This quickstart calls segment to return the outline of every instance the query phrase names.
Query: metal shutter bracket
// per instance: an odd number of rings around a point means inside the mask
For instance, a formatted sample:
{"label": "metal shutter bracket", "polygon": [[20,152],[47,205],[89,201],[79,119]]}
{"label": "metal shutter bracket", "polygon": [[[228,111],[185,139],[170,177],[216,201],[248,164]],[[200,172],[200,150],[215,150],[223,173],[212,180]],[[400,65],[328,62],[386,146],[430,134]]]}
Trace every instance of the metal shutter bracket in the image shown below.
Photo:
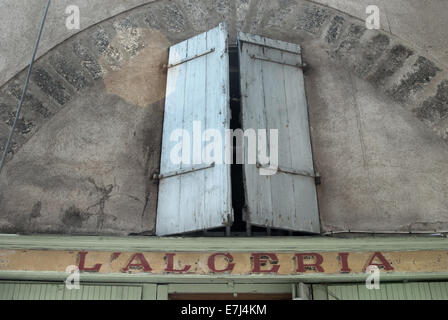
{"label": "metal shutter bracket", "polygon": [[164,174],[155,174],[153,177],[154,180],[161,180],[186,174],[199,171],[208,169],[216,167],[214,161],[213,163],[206,165],[192,167],[185,169],[171,172]]}
{"label": "metal shutter bracket", "polygon": [[288,168],[281,167],[273,168],[267,165],[262,165],[259,163],[257,163],[257,168],[267,170],[275,170],[278,172],[288,174],[297,175],[307,177],[314,178],[315,180],[316,185],[321,185],[321,177],[319,173],[318,172],[312,173],[307,172]]}
{"label": "metal shutter bracket", "polygon": [[166,67],[169,69],[180,65],[198,58],[209,54],[214,52],[215,50],[215,48],[212,48],[200,54],[198,54],[192,57],[184,59],[178,62],[173,64],[170,64]]}

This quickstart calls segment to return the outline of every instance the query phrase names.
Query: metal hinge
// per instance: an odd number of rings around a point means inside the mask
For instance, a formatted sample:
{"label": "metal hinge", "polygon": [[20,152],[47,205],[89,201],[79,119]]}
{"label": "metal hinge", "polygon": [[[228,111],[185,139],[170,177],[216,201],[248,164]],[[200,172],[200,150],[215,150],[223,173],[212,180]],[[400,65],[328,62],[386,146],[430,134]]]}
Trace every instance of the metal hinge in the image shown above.
{"label": "metal hinge", "polygon": [[[280,51],[298,55],[302,54],[301,53],[300,51],[294,51],[283,48],[281,48],[274,46],[269,45],[265,43],[265,44],[260,43],[255,41],[251,41],[246,39],[239,39],[239,42],[246,43],[259,46],[263,48],[266,48],[278,50]],[[242,49],[242,46],[239,47]]]}
{"label": "metal hinge", "polygon": [[214,52],[215,50],[215,48],[213,48],[211,49],[206,51],[200,54],[198,54],[192,57],[184,59],[178,62],[173,64],[168,64],[170,65],[166,66],[168,69],[182,64],[193,60],[198,58],[209,54]]}
{"label": "metal hinge", "polygon": [[290,66],[297,68],[302,69],[302,65],[300,63],[294,64],[290,64],[278,61],[273,60],[258,56],[254,55],[250,55],[251,58],[254,59],[270,62],[279,64],[283,65]]}
{"label": "metal hinge", "polygon": [[269,165],[263,165],[259,163],[256,164],[257,168],[262,169],[275,171],[288,174],[296,175],[313,178],[315,179],[316,186],[321,184],[321,177],[319,173],[318,172],[312,173],[300,170],[297,170],[278,166],[276,167],[272,167]]}
{"label": "metal hinge", "polygon": [[204,170],[215,167],[215,163],[213,161],[213,163],[206,165],[202,165],[188,168],[163,174],[154,174],[153,179],[156,180],[161,180],[177,176],[184,175],[190,173]]}

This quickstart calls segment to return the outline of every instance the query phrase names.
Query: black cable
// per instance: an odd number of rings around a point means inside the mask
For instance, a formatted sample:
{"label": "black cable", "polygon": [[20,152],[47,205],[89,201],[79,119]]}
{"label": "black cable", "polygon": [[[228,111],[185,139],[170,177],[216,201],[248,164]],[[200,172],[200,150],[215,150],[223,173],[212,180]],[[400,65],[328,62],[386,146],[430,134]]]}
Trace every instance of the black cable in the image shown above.
{"label": "black cable", "polygon": [[35,45],[34,50],[30,64],[28,70],[21,98],[19,102],[14,121],[5,146],[0,164],[0,175],[4,165],[16,126],[18,119],[19,119],[22,106],[26,93],[32,69],[37,51],[41,36],[44,26],[51,0],[48,0],[45,10],[43,18],[41,22],[39,33]]}

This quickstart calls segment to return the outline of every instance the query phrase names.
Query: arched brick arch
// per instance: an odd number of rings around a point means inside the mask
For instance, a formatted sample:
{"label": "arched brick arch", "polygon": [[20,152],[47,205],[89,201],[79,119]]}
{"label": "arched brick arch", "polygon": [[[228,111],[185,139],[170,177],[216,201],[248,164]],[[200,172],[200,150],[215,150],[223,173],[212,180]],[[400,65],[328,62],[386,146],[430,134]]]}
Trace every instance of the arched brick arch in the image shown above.
{"label": "arched brick arch", "polygon": [[[446,71],[442,66],[421,54],[410,45],[385,32],[365,29],[364,22],[340,12],[308,1],[263,2],[263,6],[255,10],[243,1],[237,9],[235,3],[214,1],[206,5],[199,2],[161,1],[142,6],[107,20],[87,29],[58,45],[37,62],[32,76],[31,87],[26,100],[23,117],[18,130],[13,150],[16,150],[54,114],[83,91],[93,86],[95,81],[108,82],[113,86],[118,82],[111,78],[132,72],[137,74],[142,62],[151,59],[150,68],[162,72],[163,61],[167,58],[163,53],[169,46],[208,29],[225,20],[231,25],[233,41],[237,29],[289,41],[301,42],[305,39],[315,39],[328,50],[329,58],[349,68],[358,76],[371,82],[395,100],[412,108],[417,116],[434,129],[436,133],[444,139],[448,138],[445,118],[448,114],[448,81]],[[26,70],[23,70],[0,89],[0,108],[4,127],[2,131],[3,140],[19,98]],[[154,91],[163,92],[161,85],[153,81]],[[147,51],[159,51],[149,58]],[[304,48],[305,56],[313,53]]]}

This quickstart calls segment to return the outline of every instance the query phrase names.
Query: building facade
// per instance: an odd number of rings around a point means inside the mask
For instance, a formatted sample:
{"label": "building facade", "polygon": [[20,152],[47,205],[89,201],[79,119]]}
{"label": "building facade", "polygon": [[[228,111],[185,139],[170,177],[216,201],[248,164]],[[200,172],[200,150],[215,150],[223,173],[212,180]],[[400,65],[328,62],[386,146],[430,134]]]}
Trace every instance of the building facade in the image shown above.
{"label": "building facade", "polygon": [[[0,296],[4,298],[71,298],[193,299],[213,295],[230,298],[315,299],[448,299],[446,248],[448,196],[447,132],[448,88],[446,46],[421,34],[418,24],[413,38],[406,38],[405,17],[397,23],[387,4],[380,4],[382,30],[369,30],[363,19],[356,18],[359,8],[349,0],[344,9],[335,4],[305,1],[137,1],[124,7],[107,5],[95,15],[80,4],[81,30],[66,31],[63,2],[52,7],[8,160],[0,179]],[[6,141],[26,73],[23,62],[5,49],[0,82],[1,138]],[[244,144],[225,148],[228,131],[242,131]],[[79,270],[81,289],[69,290],[63,282]],[[379,276],[380,289],[367,289],[366,280]],[[257,152],[264,143],[267,147],[264,161]],[[425,12],[437,12],[437,5],[430,5]],[[64,20],[50,19],[60,12]],[[249,161],[251,150],[258,156]],[[33,13],[42,12],[37,3]],[[255,148],[250,142],[253,129]]]}

